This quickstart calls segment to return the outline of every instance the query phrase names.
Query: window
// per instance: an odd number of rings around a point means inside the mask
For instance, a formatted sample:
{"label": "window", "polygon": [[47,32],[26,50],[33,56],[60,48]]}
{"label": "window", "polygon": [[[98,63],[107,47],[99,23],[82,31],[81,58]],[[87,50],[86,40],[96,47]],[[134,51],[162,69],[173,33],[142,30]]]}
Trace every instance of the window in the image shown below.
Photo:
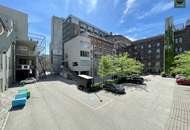
{"label": "window", "polygon": [[179,51],[180,52],[182,52],[182,48],[180,46]]}
{"label": "window", "polygon": [[159,53],[160,53],[160,49],[156,49],[156,52]]}
{"label": "window", "polygon": [[150,50],[148,50],[149,55],[152,51]]}
{"label": "window", "polygon": [[177,45],[178,41],[178,38],[175,38],[175,42]]}
{"label": "window", "polygon": [[160,45],[160,42],[157,42],[157,47],[161,46]]}
{"label": "window", "polygon": [[156,62],[155,66],[158,67],[160,66],[160,62]]}
{"label": "window", "polygon": [[19,64],[27,64],[27,60],[25,59],[19,59]]}
{"label": "window", "polygon": [[72,65],[74,66],[78,66],[78,62],[73,62]]}
{"label": "window", "polygon": [[151,62],[148,62],[148,66],[151,66]]}
{"label": "window", "polygon": [[150,45],[149,43],[148,48],[151,48],[151,44]]}
{"label": "window", "polygon": [[182,37],[179,38],[179,43],[182,43],[183,41]]}
{"label": "window", "polygon": [[175,52],[178,52],[178,48],[175,48]]}
{"label": "window", "polygon": [[80,56],[83,57],[89,57],[89,52],[87,51],[80,51]]}
{"label": "window", "polygon": [[160,59],[160,55],[156,55],[156,59]]}

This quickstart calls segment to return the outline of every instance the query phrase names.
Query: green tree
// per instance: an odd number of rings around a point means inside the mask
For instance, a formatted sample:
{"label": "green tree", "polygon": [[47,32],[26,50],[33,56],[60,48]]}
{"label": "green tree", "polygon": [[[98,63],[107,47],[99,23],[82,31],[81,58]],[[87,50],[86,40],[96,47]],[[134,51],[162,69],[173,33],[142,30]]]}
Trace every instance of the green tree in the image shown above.
{"label": "green tree", "polygon": [[98,74],[103,80],[104,83],[104,78],[111,75],[112,73],[113,68],[113,64],[111,63],[113,63],[112,58],[110,55],[105,55],[107,56],[102,56],[100,59],[99,65]]}
{"label": "green tree", "polygon": [[171,67],[171,71],[172,69],[171,73],[178,74],[182,74],[186,76],[188,78],[190,78],[190,51],[186,52],[185,52],[176,56],[175,56],[174,60],[173,67]]}
{"label": "green tree", "polygon": [[143,64],[142,64],[138,61],[132,58],[129,58],[128,54],[127,53],[123,53],[125,54],[120,55],[115,59],[114,64],[114,72],[117,74],[122,76],[136,74],[140,74],[142,72],[143,68]]}
{"label": "green tree", "polygon": [[164,58],[165,58],[164,63],[164,69],[165,73],[169,74],[170,73],[170,69],[172,66],[174,59],[174,45],[173,36],[174,38],[173,28],[171,25],[165,32],[165,41],[164,39],[165,47],[165,51],[164,49],[165,53]]}

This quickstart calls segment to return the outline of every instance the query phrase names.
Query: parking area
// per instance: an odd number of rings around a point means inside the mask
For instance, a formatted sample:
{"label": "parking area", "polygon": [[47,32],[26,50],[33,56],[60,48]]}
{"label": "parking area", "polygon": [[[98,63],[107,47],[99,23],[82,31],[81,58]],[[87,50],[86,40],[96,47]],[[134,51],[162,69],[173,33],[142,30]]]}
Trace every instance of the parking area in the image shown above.
{"label": "parking area", "polygon": [[49,130],[118,130],[161,130],[166,128],[168,122],[173,99],[173,95],[174,89],[176,85],[174,79],[165,79],[158,76],[146,76],[145,78],[146,80],[145,85],[141,85],[125,84],[126,91],[126,95],[116,95],[110,92],[102,91],[95,93],[86,93],[79,90],[77,88],[73,81],[66,80],[59,77],[51,77],[46,80],[38,82],[34,84],[31,84],[24,86],[30,89],[31,93],[31,97],[28,101],[26,106],[22,109],[9,112],[9,117],[5,126],[5,130],[11,130],[15,129],[22,130],[44,130],[42,129]]}

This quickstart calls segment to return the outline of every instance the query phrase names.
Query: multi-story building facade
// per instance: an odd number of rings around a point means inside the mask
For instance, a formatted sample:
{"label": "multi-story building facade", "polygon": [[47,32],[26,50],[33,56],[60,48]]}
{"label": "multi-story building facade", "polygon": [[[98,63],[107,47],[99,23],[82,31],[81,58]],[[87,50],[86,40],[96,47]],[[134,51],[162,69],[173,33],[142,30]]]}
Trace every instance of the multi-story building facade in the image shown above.
{"label": "multi-story building facade", "polygon": [[112,33],[108,34],[110,35],[105,36],[106,39],[114,43],[114,47],[116,51],[116,54],[118,54],[126,51],[125,50],[126,47],[131,45],[132,43],[132,41],[126,37],[125,37],[121,35],[112,35]]}
{"label": "multi-story building facade", "polygon": [[[159,73],[163,71],[164,71],[164,35],[159,35],[157,36],[156,36],[140,40],[138,40],[133,42],[132,45],[128,46],[125,51],[127,51],[131,57],[133,57],[140,61],[144,64],[144,71],[150,73]],[[179,28],[175,27],[173,31],[174,31],[174,48],[175,55],[176,55],[185,51],[186,51],[190,50],[190,22],[188,21],[183,25]]]}
{"label": "multi-story building facade", "polygon": [[52,70],[55,74],[59,73],[61,68],[60,67],[63,61],[62,55],[64,54],[63,49],[63,25],[64,19],[62,18],[58,18],[60,17],[53,16],[51,20],[52,20],[51,23],[51,35],[50,52],[50,59],[52,66]]}
{"label": "multi-story building facade", "polygon": [[67,68],[68,67],[77,74],[84,74],[88,75],[95,76],[97,75],[98,67],[99,62],[98,61],[102,55],[112,55],[114,50],[113,45],[111,42],[103,38],[96,35],[91,34],[87,33],[83,33],[72,39],[68,41],[64,44],[64,64]]}
{"label": "multi-story building facade", "polygon": [[67,41],[84,32],[88,32],[88,33],[97,35],[101,37],[103,37],[107,35],[108,33],[89,23],[84,21],[77,17],[72,15],[69,15],[65,20],[63,24],[63,43],[65,43]]}
{"label": "multi-story building facade", "polygon": [[28,34],[28,18],[27,14],[18,11],[2,6],[0,6],[0,31],[1,29],[0,36],[0,85],[1,91],[4,91],[10,84],[21,80],[31,76],[33,77],[37,77],[37,50],[36,52],[37,46],[37,42],[31,40],[31,38],[29,41]]}
{"label": "multi-story building facade", "polygon": [[[62,48],[63,52],[62,56],[62,60],[58,60],[61,61],[65,66],[65,62],[67,62],[69,68],[77,73],[83,72],[81,73],[85,74],[84,73],[91,75],[95,75],[97,74],[98,66],[98,58],[103,55],[107,54],[111,54],[114,52],[112,52],[114,48],[112,40],[109,40],[105,37],[109,35],[110,34],[89,23],[82,20],[81,19],[71,15],[69,15],[66,19],[62,20],[62,24],[61,25],[61,20],[59,24],[54,22],[54,28],[59,27],[57,31],[53,31],[52,38],[53,39],[60,39],[60,37],[62,37],[62,47],[59,46],[59,48]],[[68,59],[70,58],[65,59],[67,56],[64,55],[71,55],[72,57],[75,53],[79,54],[76,50],[76,52],[72,52],[75,50],[74,49],[79,50],[82,48],[77,48],[76,46],[70,45],[68,44],[80,44],[80,39],[85,36],[88,39],[90,40],[90,46],[92,46],[90,54],[90,70],[79,69],[81,67],[72,67],[71,65],[73,61],[73,59]],[[51,53],[57,50],[56,48],[52,43],[50,48]],[[61,65],[56,63],[57,66],[54,72],[59,72],[59,69],[56,69],[61,67]],[[51,61],[55,61],[56,58],[51,54]],[[62,30],[62,34],[59,38],[55,38],[61,34],[61,28]],[[77,55],[78,58],[77,63],[78,61],[79,63],[80,59]],[[94,61],[93,64],[95,65],[91,66],[92,62],[92,61]],[[68,48],[68,46],[72,47],[73,49]],[[68,49],[71,50],[71,52],[68,52]],[[56,33],[60,33],[58,34],[56,36]],[[61,44],[59,43],[57,42],[57,44]],[[64,48],[66,47],[67,49]],[[70,54],[73,53],[74,53],[74,54]],[[76,68],[78,69],[74,69],[75,68]]]}

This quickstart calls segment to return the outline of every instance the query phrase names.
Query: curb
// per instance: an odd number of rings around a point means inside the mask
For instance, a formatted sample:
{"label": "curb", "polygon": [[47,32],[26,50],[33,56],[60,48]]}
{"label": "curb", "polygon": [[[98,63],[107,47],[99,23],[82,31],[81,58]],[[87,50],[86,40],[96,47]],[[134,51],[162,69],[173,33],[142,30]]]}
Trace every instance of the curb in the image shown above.
{"label": "curb", "polygon": [[1,128],[1,130],[4,130],[7,123],[8,118],[9,116],[9,112],[8,112],[5,119],[4,118],[3,124]]}

